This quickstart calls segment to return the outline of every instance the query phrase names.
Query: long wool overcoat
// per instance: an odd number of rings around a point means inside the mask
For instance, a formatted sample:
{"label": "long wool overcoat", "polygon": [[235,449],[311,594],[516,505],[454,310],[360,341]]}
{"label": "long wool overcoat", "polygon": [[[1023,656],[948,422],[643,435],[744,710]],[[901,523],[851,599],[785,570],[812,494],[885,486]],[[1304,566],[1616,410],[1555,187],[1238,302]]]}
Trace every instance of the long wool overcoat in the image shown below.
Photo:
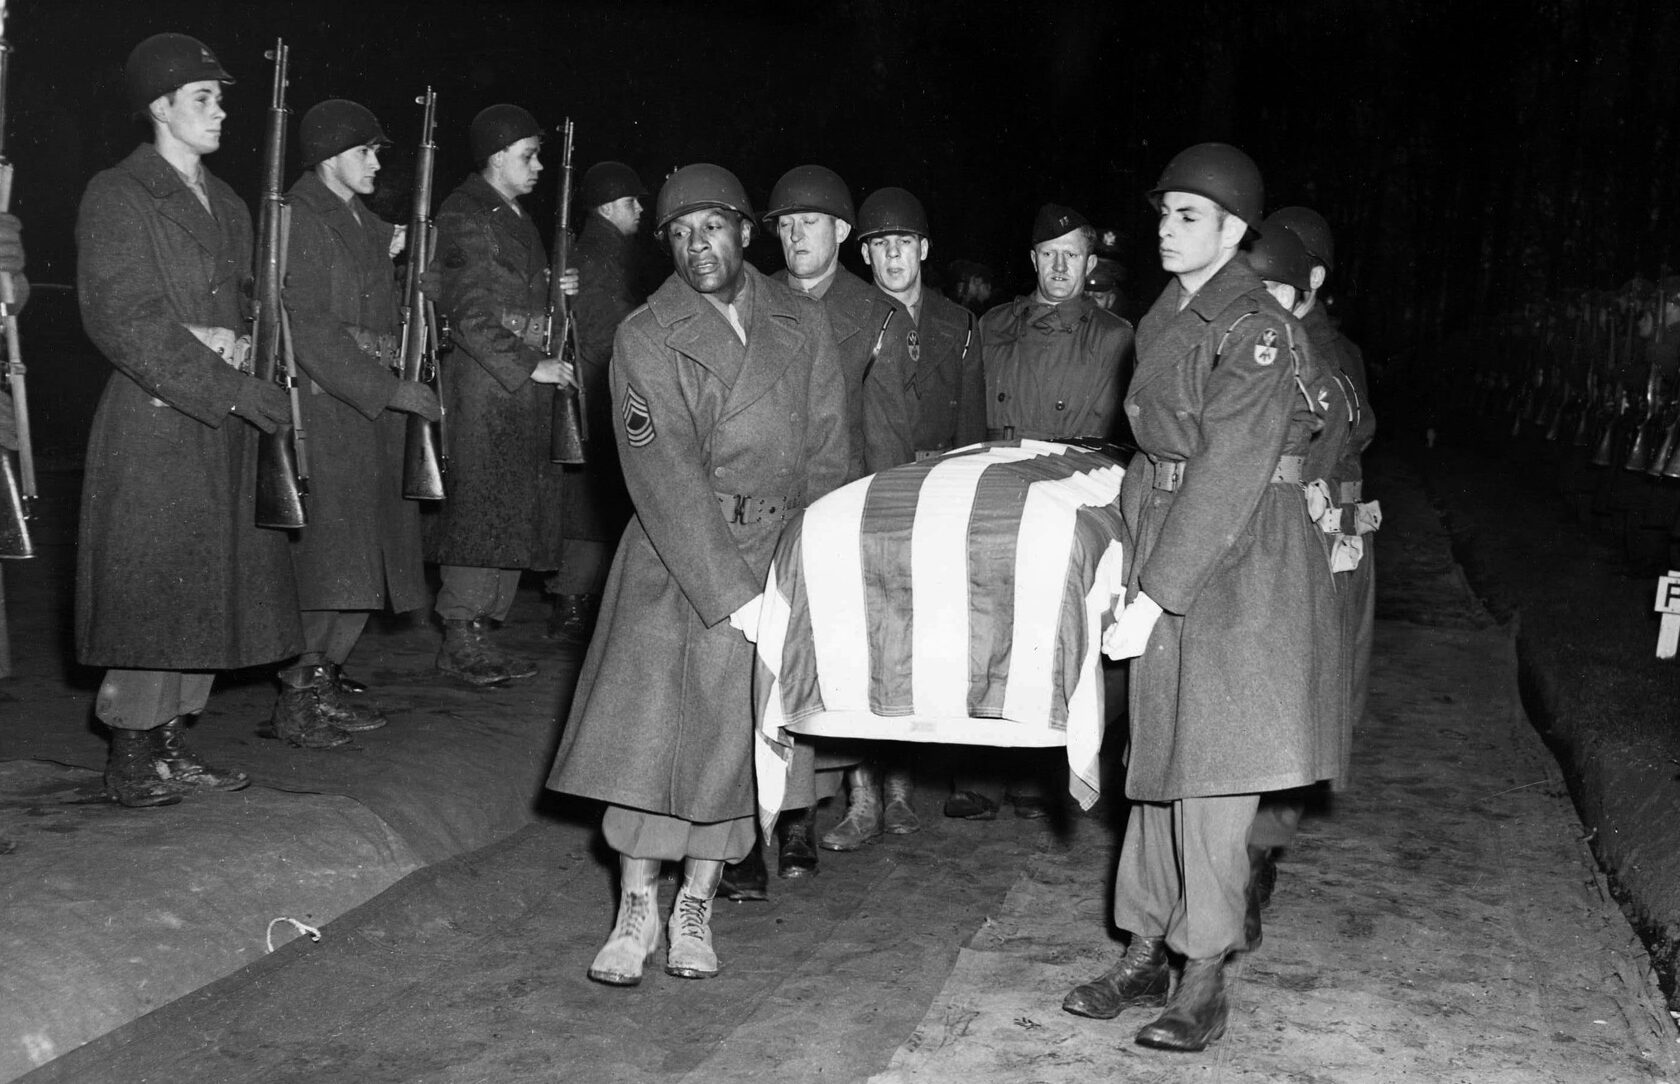
{"label": "long wool overcoat", "polygon": [[[1132,662],[1127,794],[1143,801],[1270,791],[1338,777],[1346,770],[1347,750],[1341,722],[1322,700],[1324,648],[1320,640],[1339,629],[1325,535],[1310,521],[1300,485],[1271,481],[1281,455],[1303,453],[1320,423],[1315,406],[1324,378],[1312,360],[1301,327],[1272,300],[1245,261],[1232,259],[1187,302],[1175,279],[1145,317],[1138,331],[1138,367],[1126,399],[1126,411],[1144,455],[1135,456],[1122,486],[1122,509],[1129,533],[1128,592],[1144,591],[1164,608],[1143,655]],[[1183,462],[1183,479],[1175,490],[1155,486],[1150,459]]]}
{"label": "long wool overcoat", "polygon": [[399,301],[389,249],[393,230],[355,198],[349,204],[336,196],[311,171],[290,189],[292,213],[285,295],[297,362],[304,374],[300,393],[311,474],[307,526],[294,534],[293,551],[301,607],[313,610],[411,610],[424,606],[428,598],[421,555],[419,503],[402,498],[402,461],[407,415],[386,409],[400,382],[391,367],[399,333]]}
{"label": "long wool overcoat", "polygon": [[625,235],[598,214],[590,213],[574,250],[579,274],[579,292],[572,301],[578,366],[585,392],[589,434],[585,465],[564,468],[563,532],[566,538],[616,542],[633,511],[623,480],[613,430],[613,409],[608,371],[617,325],[643,301],[632,272],[635,249],[635,237]]}
{"label": "long wool overcoat", "polygon": [[533,382],[530,375],[542,359],[540,330],[547,305],[548,263],[541,235],[529,217],[500,195],[480,174],[473,174],[442,202],[436,220],[436,263],[442,279],[438,308],[450,321],[453,348],[442,357],[447,455],[446,500],[426,517],[426,558],[442,564],[505,569],[554,569],[560,567],[563,472],[549,459],[553,386]]}
{"label": "long wool overcoat", "polygon": [[[910,369],[903,336],[891,334],[888,317],[902,321],[890,300],[876,288],[840,266],[821,298],[836,344],[847,395],[851,460],[847,481],[914,460],[913,409],[905,394]],[[776,272],[775,280],[786,284],[788,277],[785,270]]]}
{"label": "long wool overcoat", "polygon": [[[844,482],[849,456],[845,393],[824,306],[748,269],[750,297],[746,347],[712,304],[674,275],[618,328],[611,370],[616,436],[636,514],[624,532],[605,589],[604,601],[548,787],[704,824],[750,815],[754,812],[751,684],[755,651],[727,617],[762,591],[785,514],[765,514],[769,506],[807,504]],[[745,524],[732,515],[737,495],[746,501]]]}
{"label": "long wool overcoat", "polygon": [[286,534],[254,526],[256,429],[229,413],[249,377],[231,367],[187,330],[189,324],[245,332],[244,289],[253,268],[250,212],[225,183],[204,172],[212,215],[150,143],[144,144],[117,166],[97,174],[83,196],[77,224],[79,302],[87,335],[113,366],[94,418],[86,460],[79,534],[76,617],[77,656],[86,665],[136,669],[209,670],[258,665],[296,654],[301,646],[297,598]]}

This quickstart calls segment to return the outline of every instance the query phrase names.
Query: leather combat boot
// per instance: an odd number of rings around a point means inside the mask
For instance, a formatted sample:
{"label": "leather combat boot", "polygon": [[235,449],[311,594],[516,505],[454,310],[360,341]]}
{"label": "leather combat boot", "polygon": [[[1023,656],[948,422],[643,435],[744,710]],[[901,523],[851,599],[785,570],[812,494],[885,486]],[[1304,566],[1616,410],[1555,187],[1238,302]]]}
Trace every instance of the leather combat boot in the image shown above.
{"label": "leather combat boot", "polygon": [[351,741],[350,736],[335,725],[321,704],[320,685],[324,684],[324,674],[320,666],[288,668],[279,673],[281,689],[269,724],[259,729],[259,736],[280,739],[297,748],[324,749],[340,746]]}
{"label": "leather combat boot", "polygon": [[717,893],[718,897],[739,902],[764,901],[768,898],[767,886],[768,872],[764,857],[763,840],[755,834],[755,840],[751,851],[741,861],[725,864]]}
{"label": "leather combat boot", "polygon": [[821,848],[837,851],[853,851],[882,837],[882,808],[879,773],[871,766],[861,765],[847,771],[846,778],[849,788],[847,812],[841,821],[820,839]]}
{"label": "leather combat boot", "polygon": [[243,789],[251,783],[249,774],[238,770],[213,768],[205,763],[185,742],[183,719],[178,717],[149,732],[152,737],[154,756],[164,765],[173,781],[188,789],[231,792]]}
{"label": "leather combat boot", "polygon": [[656,859],[637,859],[620,856],[621,895],[616,923],[608,940],[598,953],[588,971],[589,979],[609,985],[632,986],[640,983],[646,961],[656,954],[660,939],[660,923],[657,916],[657,880],[661,862]]}
{"label": "leather combat boot", "polygon": [[518,680],[535,676],[538,671],[537,666],[528,660],[508,653],[492,642],[490,637],[491,623],[489,618],[481,617],[472,622],[472,633],[481,656],[507,673],[510,679]]}
{"label": "leather combat boot", "polygon": [[557,640],[569,646],[583,646],[588,644],[592,632],[597,606],[597,595],[553,595],[552,607],[545,634],[548,639]]}
{"label": "leather combat boot", "polygon": [[179,803],[185,788],[158,758],[152,735],[146,731],[112,728],[110,749],[104,776],[105,792],[113,800],[128,808],[149,808]]}
{"label": "leather combat boot", "polygon": [[669,946],[665,970],[669,975],[693,979],[702,979],[716,976],[720,964],[713,948],[709,922],[713,908],[713,900],[724,865],[720,860],[685,859],[684,879],[676,897],[667,931]]}
{"label": "leather combat boot", "polygon": [[901,770],[890,770],[885,773],[883,785],[884,806],[882,820],[885,831],[891,834],[900,835],[918,832],[921,826],[919,818],[912,804],[913,782],[909,773]]}
{"label": "leather combat boot", "polygon": [[778,877],[786,879],[814,875],[818,865],[818,851],[813,844],[815,808],[810,807],[800,810],[784,811],[777,820],[776,831],[778,842]]}
{"label": "leather combat boot", "polygon": [[1170,980],[1164,937],[1141,937],[1134,935],[1126,953],[1111,969],[1092,981],[1075,987],[1064,1000],[1063,1010],[1073,1014],[1098,1019],[1112,1019],[1129,1007],[1159,1007],[1165,1004]]}
{"label": "leather combat boot", "polygon": [[511,679],[513,675],[505,666],[485,655],[476,622],[470,620],[446,619],[444,623],[444,638],[436,660],[436,669],[479,687],[501,684]]}
{"label": "leather combat boot", "polygon": [[345,673],[339,664],[328,662],[327,664],[331,678],[341,693],[353,696],[365,695],[369,690],[369,686],[364,682]]}
{"label": "leather combat boot", "polygon": [[1228,1017],[1228,1004],[1223,981],[1224,955],[1210,958],[1187,960],[1175,993],[1162,1016],[1142,1029],[1136,1036],[1136,1043],[1148,1047],[1186,1052],[1201,1051],[1224,1034]]}
{"label": "leather combat boot", "polygon": [[364,699],[359,703],[344,693],[334,679],[331,664],[321,664],[304,668],[311,683],[316,688],[316,697],[322,713],[337,729],[347,732],[360,732],[378,729],[387,726],[388,720],[372,702]]}

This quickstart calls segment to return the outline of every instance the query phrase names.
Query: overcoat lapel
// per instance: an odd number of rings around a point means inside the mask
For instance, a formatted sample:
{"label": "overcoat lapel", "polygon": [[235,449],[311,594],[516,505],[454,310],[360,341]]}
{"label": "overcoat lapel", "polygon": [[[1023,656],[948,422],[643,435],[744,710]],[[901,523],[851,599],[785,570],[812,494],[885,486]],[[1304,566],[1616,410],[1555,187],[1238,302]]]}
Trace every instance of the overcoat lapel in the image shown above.
{"label": "overcoat lapel", "polygon": [[746,358],[726,405],[722,420],[733,417],[757,402],[781,380],[791,359],[798,355],[806,338],[799,330],[797,306],[766,288],[763,276],[749,268],[748,273],[754,276],[751,323],[747,330]]}
{"label": "overcoat lapel", "polygon": [[[129,160],[131,169],[157,201],[160,215],[179,225],[205,251],[215,253],[221,246],[221,231],[216,221],[167,161],[163,159],[151,145],[147,144],[137,149]],[[207,176],[206,191],[214,205],[215,195]]]}
{"label": "overcoat lapel", "polygon": [[[726,385],[732,385],[738,376],[732,367],[725,363],[723,352],[716,349],[713,340],[720,326],[732,340],[736,336],[712,304],[682,281],[681,277],[673,273],[648,300],[647,304],[661,327],[670,329],[666,338],[666,345],[690,360]],[[709,310],[717,317],[716,326],[705,318]]]}

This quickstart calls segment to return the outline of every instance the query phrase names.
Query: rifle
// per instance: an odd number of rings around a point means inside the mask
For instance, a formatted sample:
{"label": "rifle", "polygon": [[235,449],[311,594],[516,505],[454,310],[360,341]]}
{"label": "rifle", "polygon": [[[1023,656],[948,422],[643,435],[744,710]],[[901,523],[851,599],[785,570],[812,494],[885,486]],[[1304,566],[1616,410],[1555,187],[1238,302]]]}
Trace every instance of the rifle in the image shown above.
{"label": "rifle", "polygon": [[307,523],[302,499],[307,492],[308,474],[295,369],[290,353],[290,343],[282,299],[286,240],[289,233],[289,216],[281,188],[284,161],[287,109],[285,101],[289,52],[283,40],[277,39],[275,49],[267,54],[275,63],[265,135],[262,196],[254,272],[254,297],[252,334],[255,377],[274,382],[289,392],[292,425],[278,427],[274,433],[259,433],[256,470],[256,525],[263,528],[296,529]]}
{"label": "rifle", "polygon": [[[412,208],[407,241],[409,254],[402,307],[402,380],[432,384],[442,402],[441,376],[437,361],[437,344],[430,312],[431,300],[424,295],[420,279],[429,261],[434,240],[431,203],[435,151],[436,93],[430,86],[416,102],[424,106],[421,136],[416,161]],[[402,490],[405,498],[416,500],[440,500],[445,497],[442,425],[412,413],[406,419]]]}
{"label": "rifle", "polygon": [[[564,121],[560,184],[560,196],[553,241],[548,303],[542,349],[546,355],[572,361],[578,367],[572,316],[560,283],[569,261],[570,236],[568,226],[570,216],[573,163],[573,122],[568,118]],[[578,466],[585,463],[585,450],[588,434],[582,385],[582,373],[575,368],[573,384],[556,386],[552,409],[550,462]]]}
{"label": "rifle", "polygon": [[[25,378],[26,369],[19,339],[15,286],[11,273],[0,273],[0,320],[3,324],[6,354],[1,363],[11,392],[18,449],[15,474],[11,456],[0,452],[0,499],[5,505],[0,514],[0,558],[23,559],[35,556],[27,521],[32,515],[30,504],[37,496],[36,481]],[[6,89],[11,47],[4,37],[6,0],[0,0],[0,212],[9,212],[14,169],[4,153]]]}

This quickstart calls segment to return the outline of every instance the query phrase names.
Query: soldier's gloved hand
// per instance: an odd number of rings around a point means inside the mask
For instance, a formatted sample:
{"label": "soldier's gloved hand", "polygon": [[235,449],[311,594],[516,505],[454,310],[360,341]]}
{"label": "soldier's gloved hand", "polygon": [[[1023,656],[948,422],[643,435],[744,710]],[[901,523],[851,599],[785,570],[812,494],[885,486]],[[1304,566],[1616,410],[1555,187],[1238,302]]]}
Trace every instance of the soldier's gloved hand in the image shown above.
{"label": "soldier's gloved hand", "polygon": [[761,592],[731,614],[728,619],[731,626],[742,632],[748,641],[757,644],[759,623],[764,601],[764,594]]}
{"label": "soldier's gloved hand", "polygon": [[0,272],[19,274],[24,270],[25,255],[21,237],[21,220],[11,213],[0,213]]}
{"label": "soldier's gloved hand", "polygon": [[1162,607],[1141,591],[1134,601],[1119,612],[1115,623],[1105,630],[1103,637],[1103,652],[1109,659],[1117,661],[1140,656],[1146,648],[1154,627],[1163,612]]}
{"label": "soldier's gloved hand", "polygon": [[537,364],[533,371],[531,379],[536,383],[566,386],[575,386],[576,382],[575,366],[570,362],[555,358],[547,358]]}
{"label": "soldier's gloved hand", "polygon": [[420,273],[419,280],[420,289],[425,296],[434,300],[438,299],[443,289],[443,277],[441,272],[435,267],[428,267]]}
{"label": "soldier's gloved hand", "polygon": [[578,292],[579,284],[579,274],[576,267],[568,267],[561,277],[561,287],[562,293],[569,297],[575,296]]}
{"label": "soldier's gloved hand", "polygon": [[388,404],[390,409],[421,416],[430,421],[439,421],[442,416],[442,410],[434,390],[428,385],[414,381],[405,380],[399,381],[397,389]]}
{"label": "soldier's gloved hand", "polygon": [[231,409],[232,413],[266,433],[271,433],[291,421],[289,395],[274,383],[254,377],[249,377],[241,382],[236,400]]}
{"label": "soldier's gloved hand", "polygon": [[394,259],[401,254],[406,246],[407,234],[407,225],[398,225],[394,229],[388,252],[389,257]]}

